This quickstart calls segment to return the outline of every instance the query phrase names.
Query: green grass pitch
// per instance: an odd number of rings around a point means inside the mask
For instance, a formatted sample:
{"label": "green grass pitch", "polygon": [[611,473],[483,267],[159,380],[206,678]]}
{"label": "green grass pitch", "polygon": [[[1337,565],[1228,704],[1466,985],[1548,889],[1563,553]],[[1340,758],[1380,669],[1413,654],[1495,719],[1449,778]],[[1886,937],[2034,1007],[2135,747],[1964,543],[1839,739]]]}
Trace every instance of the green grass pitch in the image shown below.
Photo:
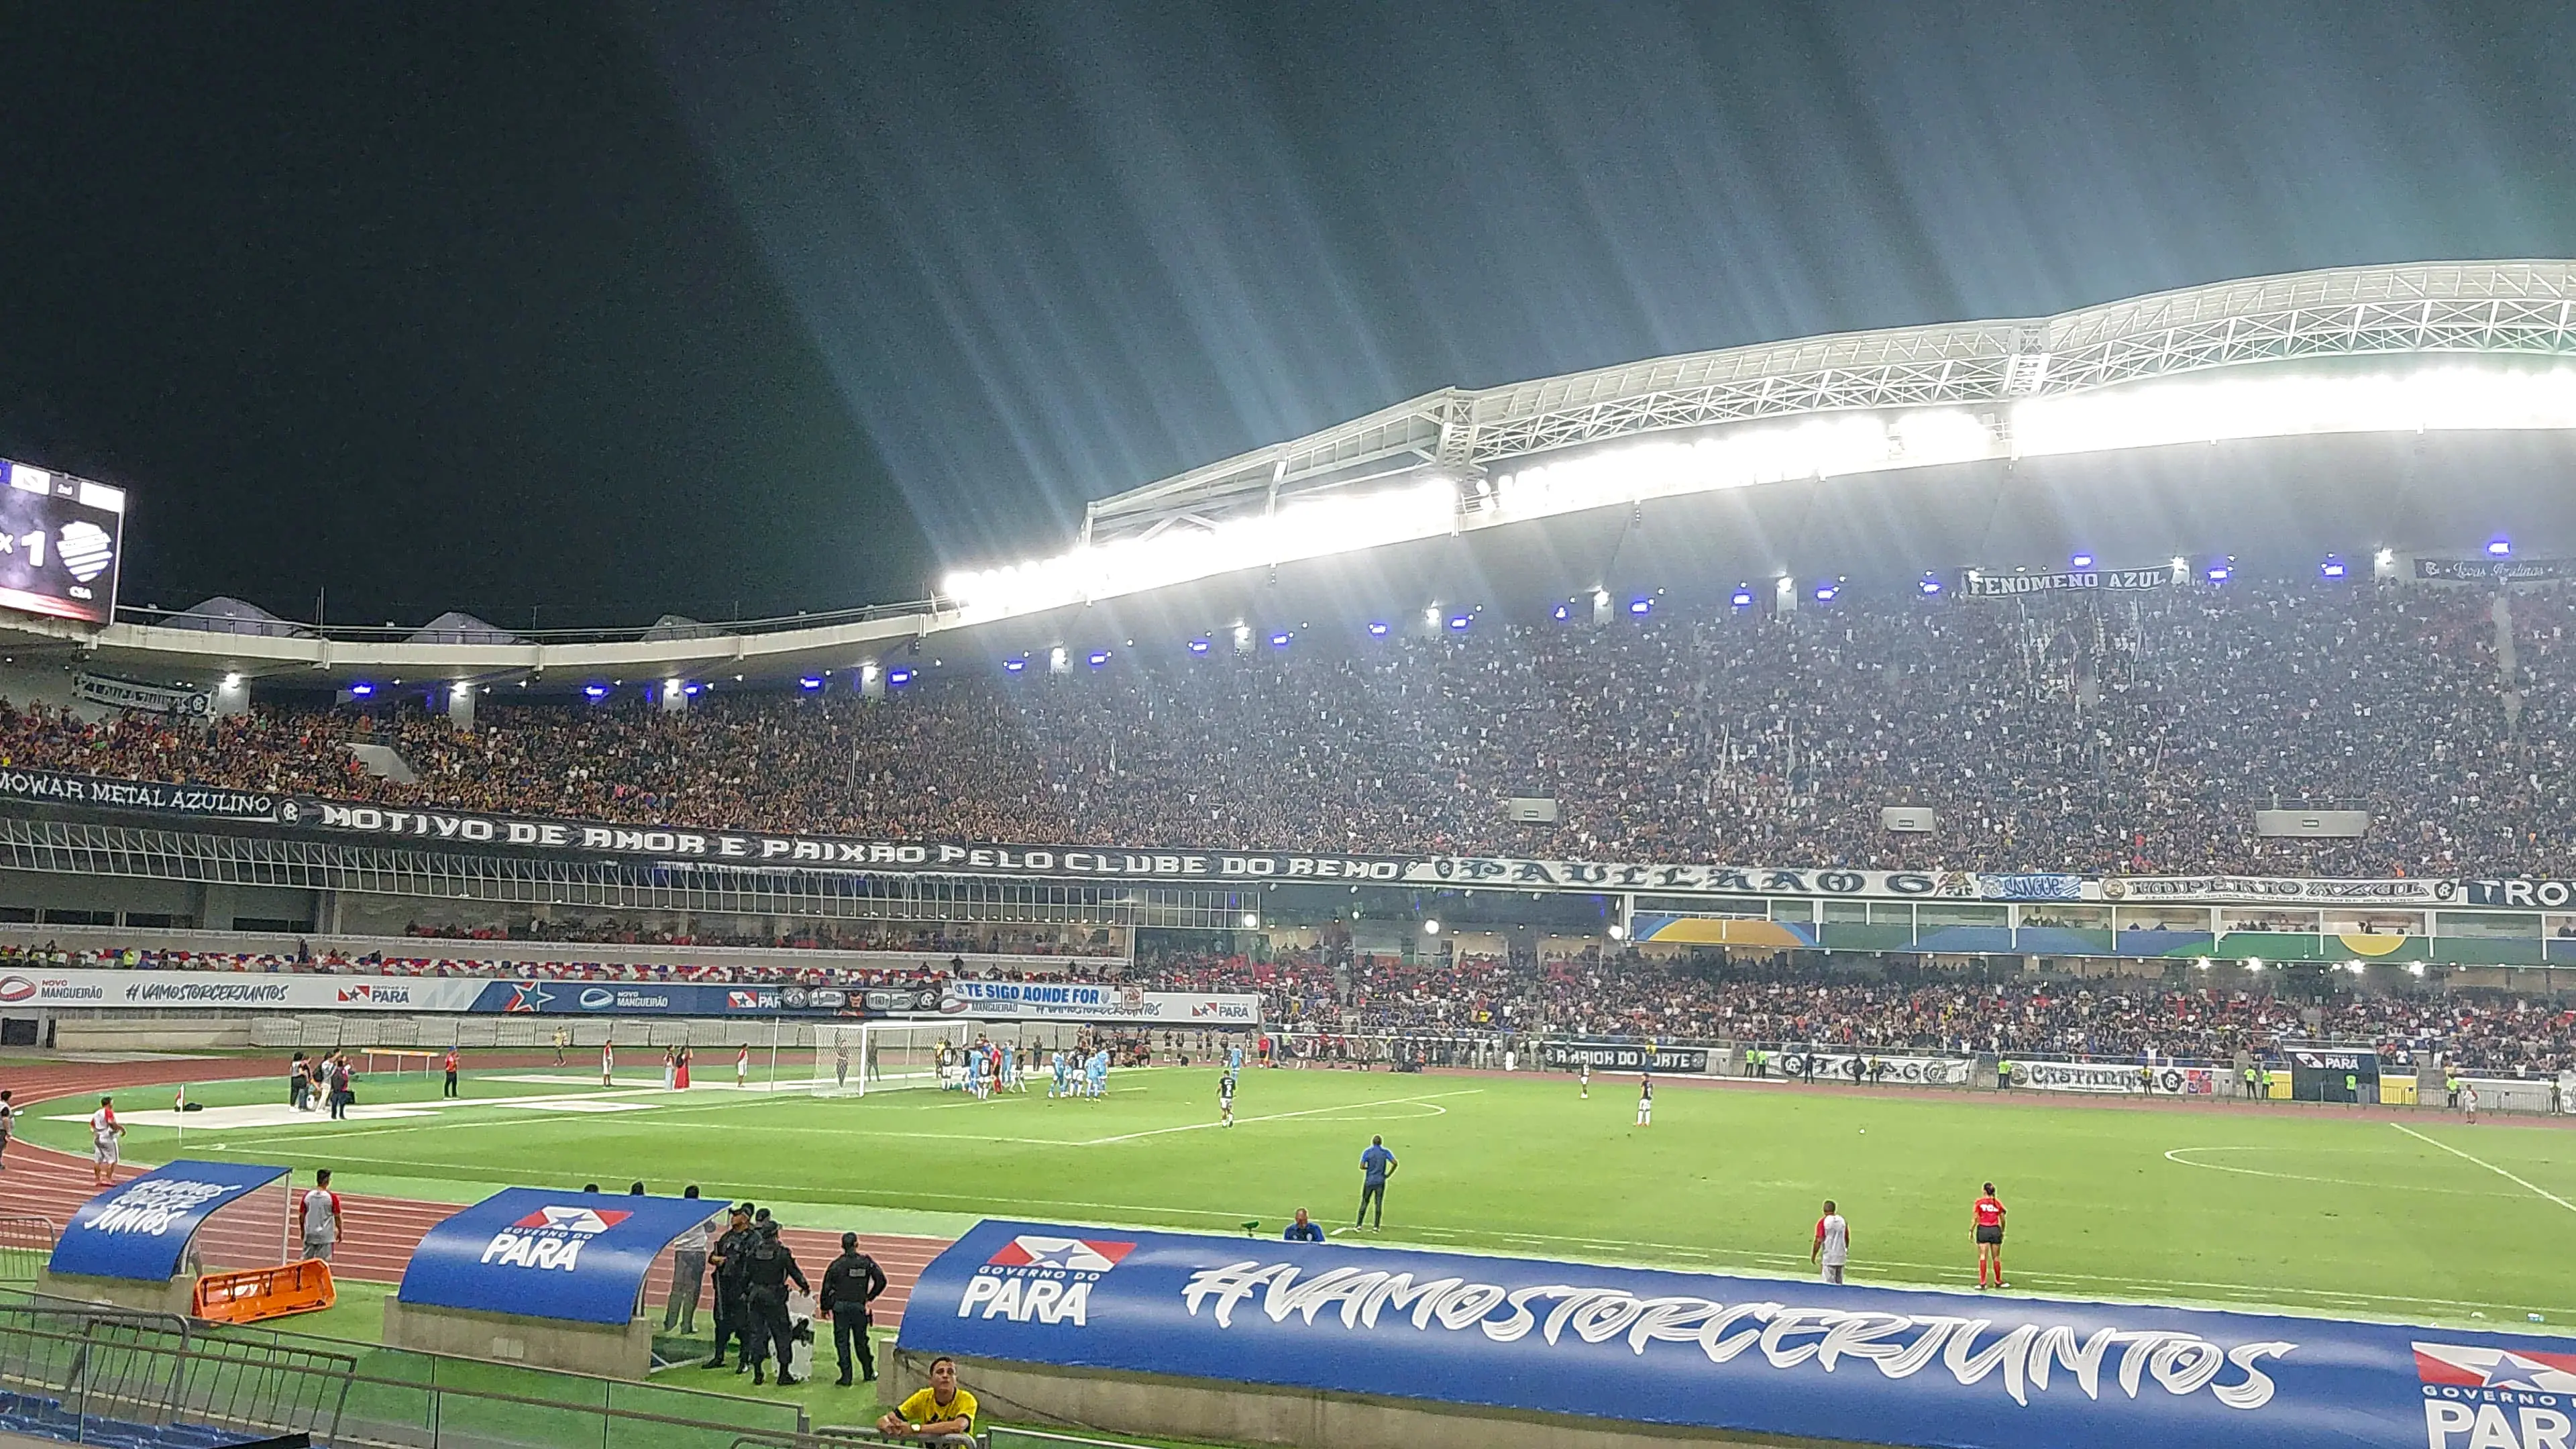
{"label": "green grass pitch", "polygon": [[[465,1202],[506,1184],[704,1185],[708,1196],[756,1198],[798,1226],[953,1234],[981,1215],[1237,1233],[1252,1219],[1273,1236],[1298,1205],[1346,1237],[1359,1189],[1358,1154],[1375,1132],[1400,1156],[1381,1241],[1537,1256],[1802,1276],[1820,1202],[1834,1197],[1853,1225],[1853,1282],[1972,1287],[1968,1203],[1992,1179],[2011,1210],[2006,1266],[2018,1291],[2518,1327],[2535,1311],[2554,1329],[2576,1318],[2576,1137],[2561,1129],[2426,1115],[2400,1125],[2326,1107],[2128,1108],[2041,1100],[1661,1083],[1652,1128],[1633,1127],[1634,1079],[1596,1079],[1587,1101],[1566,1075],[1474,1076],[1246,1070],[1231,1130],[1215,1126],[1215,1070],[1167,1068],[1115,1072],[1108,1100],[1051,1102],[1037,1089],[985,1103],[926,1089],[819,1100],[803,1093],[804,1068],[782,1068],[778,1091],[659,1093],[658,1079],[630,1073],[606,1096],[575,1067],[468,1075],[468,1104],[409,1119],[186,1131],[185,1154],[335,1169],[341,1188]],[[435,1077],[366,1078],[366,1106],[436,1102]],[[30,1114],[29,1137],[76,1150],[86,1138],[66,1102]],[[210,1106],[275,1101],[281,1084],[207,1083],[189,1094]],[[126,1141],[130,1162],[180,1155],[176,1132],[138,1125]],[[168,1106],[167,1089],[131,1094],[124,1111]]]}

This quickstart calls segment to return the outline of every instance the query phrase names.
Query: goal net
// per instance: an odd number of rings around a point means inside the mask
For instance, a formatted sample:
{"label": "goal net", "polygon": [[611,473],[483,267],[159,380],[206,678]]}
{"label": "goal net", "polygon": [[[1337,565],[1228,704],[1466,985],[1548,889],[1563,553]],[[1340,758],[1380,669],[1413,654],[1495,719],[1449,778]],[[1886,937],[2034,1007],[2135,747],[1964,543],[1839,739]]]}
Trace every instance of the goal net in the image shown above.
{"label": "goal net", "polygon": [[855,1025],[829,1024],[816,1027],[811,1094],[818,1096],[862,1096],[872,1091],[939,1087],[943,1065],[955,1063],[958,1049],[977,1040],[987,1029],[984,1023],[943,1017],[935,1020],[874,1022]]}

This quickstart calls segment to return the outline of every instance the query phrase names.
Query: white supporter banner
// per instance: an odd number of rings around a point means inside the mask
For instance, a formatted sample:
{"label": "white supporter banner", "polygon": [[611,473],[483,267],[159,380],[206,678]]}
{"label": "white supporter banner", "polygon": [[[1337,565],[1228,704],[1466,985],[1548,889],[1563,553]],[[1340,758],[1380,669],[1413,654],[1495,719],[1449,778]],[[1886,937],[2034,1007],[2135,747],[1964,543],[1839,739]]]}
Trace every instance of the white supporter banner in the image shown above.
{"label": "white supporter banner", "polygon": [[461,1012],[470,1010],[488,983],[478,978],[413,979],[375,976],[164,970],[51,968],[25,964],[0,965],[0,1007],[47,1007],[218,1008],[299,1011],[354,1011]]}
{"label": "white supporter banner", "polygon": [[1008,982],[964,980],[949,982],[940,1009],[943,1014],[984,1018],[1139,1021],[1178,1026],[1255,1026],[1261,1022],[1260,997],[1254,994],[1158,992],[1122,985],[1053,981]]}
{"label": "white supporter banner", "polygon": [[[1968,1058],[1837,1052],[1808,1052],[1791,1049],[1778,1054],[1776,1070],[1785,1077],[1803,1077],[1811,1057],[1815,1079],[1852,1081],[1852,1062],[1860,1062],[1865,1083],[1876,1085],[1912,1085],[1967,1086],[1973,1079],[1974,1059]],[[1870,1075],[1867,1068],[1875,1060],[1883,1069],[1877,1076]]]}
{"label": "white supporter banner", "polygon": [[2218,1089],[2219,1069],[2207,1066],[2179,1066],[2171,1064],[2114,1063],[2016,1062],[2013,1073],[2014,1087],[2043,1090],[2097,1093],[2139,1093],[2143,1091],[2181,1095],[2211,1095]]}
{"label": "white supporter banner", "polygon": [[2107,877],[2095,883],[2100,899],[2115,903],[2146,904],[2169,901],[2261,904],[2444,905],[2461,901],[2461,882],[2446,878],[2338,879],[2218,875],[2152,877]]}

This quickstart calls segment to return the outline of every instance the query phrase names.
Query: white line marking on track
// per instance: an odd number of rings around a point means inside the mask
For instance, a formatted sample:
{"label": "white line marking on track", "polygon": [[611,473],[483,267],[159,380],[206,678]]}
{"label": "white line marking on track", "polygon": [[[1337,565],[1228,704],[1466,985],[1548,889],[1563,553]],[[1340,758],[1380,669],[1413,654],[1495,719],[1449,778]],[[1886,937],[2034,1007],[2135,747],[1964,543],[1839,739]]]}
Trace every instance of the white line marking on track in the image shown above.
{"label": "white line marking on track", "polygon": [[2505,1178],[2565,1209],[2576,1213],[2576,1203],[2548,1191],[2509,1171],[2398,1123],[2391,1123],[2392,1128]]}

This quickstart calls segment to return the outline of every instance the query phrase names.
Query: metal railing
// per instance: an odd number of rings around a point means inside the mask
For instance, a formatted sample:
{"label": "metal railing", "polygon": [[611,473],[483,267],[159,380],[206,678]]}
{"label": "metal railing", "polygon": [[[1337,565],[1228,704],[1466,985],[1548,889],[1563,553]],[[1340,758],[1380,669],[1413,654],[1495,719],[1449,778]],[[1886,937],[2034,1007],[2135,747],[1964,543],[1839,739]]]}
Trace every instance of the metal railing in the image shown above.
{"label": "metal railing", "polygon": [[58,1235],[58,1226],[48,1218],[30,1214],[0,1215],[0,1284],[27,1284],[35,1281],[49,1260]]}
{"label": "metal railing", "polygon": [[192,1324],[174,1315],[124,1312],[49,1300],[0,1303],[0,1403],[38,1431],[79,1442],[134,1430],[193,1424],[262,1437],[305,1433],[338,1449],[557,1449],[561,1446],[652,1444],[659,1449],[720,1449],[742,1435],[793,1443],[807,1429],[806,1415],[796,1405],[351,1344],[344,1345],[283,1333]]}

